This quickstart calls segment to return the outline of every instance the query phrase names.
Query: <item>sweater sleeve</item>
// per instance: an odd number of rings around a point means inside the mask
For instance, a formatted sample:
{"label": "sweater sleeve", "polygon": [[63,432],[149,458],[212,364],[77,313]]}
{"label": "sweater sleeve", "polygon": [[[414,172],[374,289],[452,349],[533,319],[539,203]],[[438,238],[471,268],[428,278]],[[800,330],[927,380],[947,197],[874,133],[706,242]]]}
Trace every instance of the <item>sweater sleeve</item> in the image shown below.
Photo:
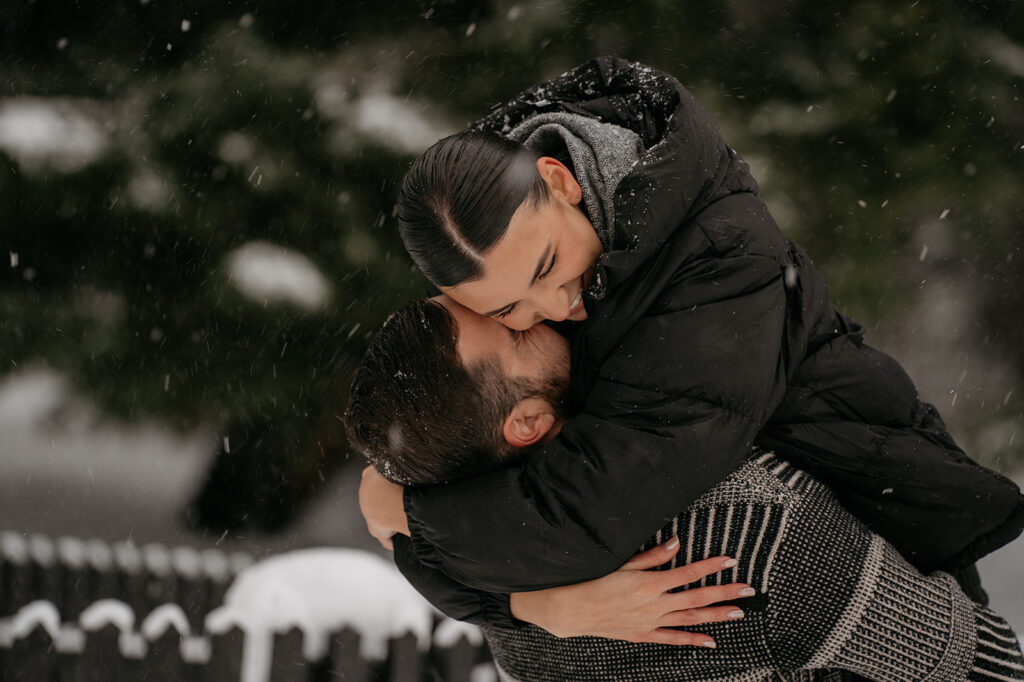
{"label": "sweater sleeve", "polygon": [[766,568],[762,588],[767,600],[765,619],[768,647],[775,665],[785,669],[842,669],[870,679],[895,682],[990,679],[979,675],[986,665],[1012,674],[991,679],[1021,679],[1024,669],[1017,641],[1003,619],[971,601],[948,573],[922,574],[881,537],[871,532],[839,505],[831,491],[807,475],[775,460],[778,479],[786,481],[788,502],[777,535],[777,547],[752,559]]}
{"label": "sweater sleeve", "polygon": [[779,263],[756,255],[722,259],[714,255],[670,269],[655,261],[648,270],[663,278],[623,292],[611,310],[646,310],[620,339],[602,367],[587,397],[583,413],[568,421],[557,438],[515,467],[450,484],[406,490],[405,504],[417,556],[462,584],[498,593],[538,589],[597,578],[614,570],[631,557],[652,531],[731,472],[747,456],[754,436],[785,390],[785,369],[781,350],[787,293]]}
{"label": "sweater sleeve", "polygon": [[[875,535],[875,542],[856,595],[848,602],[829,637],[803,666],[814,669],[843,669],[869,679],[903,682],[922,680],[1024,680],[1024,661],[1018,640],[1005,620],[992,611],[969,600],[949,574],[941,572],[925,575],[916,571],[891,547]],[[782,648],[788,648],[783,636],[777,643]]]}

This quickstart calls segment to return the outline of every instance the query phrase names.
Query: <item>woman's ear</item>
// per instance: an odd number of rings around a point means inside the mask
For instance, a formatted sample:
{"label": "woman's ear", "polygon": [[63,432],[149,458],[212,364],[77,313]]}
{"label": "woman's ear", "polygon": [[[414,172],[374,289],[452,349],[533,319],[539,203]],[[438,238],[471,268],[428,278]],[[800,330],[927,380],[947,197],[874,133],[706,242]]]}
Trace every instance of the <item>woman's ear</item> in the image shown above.
{"label": "woman's ear", "polygon": [[548,401],[540,398],[528,398],[518,402],[505,420],[502,429],[505,440],[515,448],[524,448],[538,444],[545,438],[554,426],[557,420],[554,408]]}
{"label": "woman's ear", "polygon": [[578,204],[582,198],[580,185],[570,170],[558,160],[552,157],[543,156],[537,159],[537,170],[552,192],[560,195],[573,204]]}

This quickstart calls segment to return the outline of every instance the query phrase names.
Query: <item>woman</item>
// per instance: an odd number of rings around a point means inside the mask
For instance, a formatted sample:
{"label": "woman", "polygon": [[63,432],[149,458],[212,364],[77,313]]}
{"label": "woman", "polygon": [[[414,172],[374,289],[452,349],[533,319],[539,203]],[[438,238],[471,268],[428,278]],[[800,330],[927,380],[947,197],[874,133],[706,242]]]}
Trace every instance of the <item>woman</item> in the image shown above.
{"label": "woman", "polygon": [[[383,535],[402,527],[405,512],[417,556],[464,584],[493,592],[528,590],[596,578],[621,566],[651,531],[684,505],[690,504],[739,465],[755,438],[834,488],[840,501],[922,570],[951,569],[974,599],[985,599],[971,567],[977,558],[1016,537],[1024,524],[1024,503],[1015,484],[972,463],[952,441],[934,408],[918,400],[913,384],[893,359],[863,344],[860,326],[833,309],[821,275],[800,248],[777,230],[743,161],[724,143],[712,118],[676,80],[642,65],[604,57],[527,92],[474,125],[472,133],[440,141],[413,165],[403,186],[398,218],[406,248],[429,280],[458,302],[515,330],[546,320],[579,322],[565,330],[573,339],[573,399],[579,413],[555,439],[521,466],[456,484],[404,490],[404,507],[373,504],[374,491],[366,493],[368,522]],[[630,376],[658,376],[658,391],[639,393],[630,388]],[[598,367],[619,379],[613,385],[595,380]]]}

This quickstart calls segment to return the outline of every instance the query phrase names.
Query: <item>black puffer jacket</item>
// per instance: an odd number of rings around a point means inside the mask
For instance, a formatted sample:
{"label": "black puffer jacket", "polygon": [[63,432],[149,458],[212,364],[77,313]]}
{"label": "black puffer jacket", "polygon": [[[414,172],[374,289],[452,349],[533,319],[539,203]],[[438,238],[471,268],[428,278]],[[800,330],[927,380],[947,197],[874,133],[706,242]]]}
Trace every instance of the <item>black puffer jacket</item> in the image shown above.
{"label": "black puffer jacket", "polygon": [[396,558],[406,575],[435,603],[464,618],[481,607],[471,592],[452,593],[459,584],[494,593],[536,589],[598,577],[620,567],[654,530],[739,466],[756,439],[832,485],[842,501],[921,569],[970,565],[976,558],[1014,538],[1024,525],[1024,499],[1013,482],[970,461],[950,438],[932,407],[919,401],[913,384],[893,359],[863,344],[860,327],[837,312],[829,301],[824,281],[802,250],[782,234],[756,194],[757,187],[744,162],[725,144],[713,119],[679,82],[650,68],[614,58],[600,58],[525,93],[476,124],[479,129],[506,130],[538,112],[562,111],[591,116],[634,130],[646,146],[638,165],[620,183],[615,194],[615,245],[598,261],[601,286],[586,302],[590,318],[576,329],[573,345],[573,392],[580,414],[567,422],[560,435],[517,467],[450,484],[406,490],[405,503],[413,536],[411,543],[400,542]]}

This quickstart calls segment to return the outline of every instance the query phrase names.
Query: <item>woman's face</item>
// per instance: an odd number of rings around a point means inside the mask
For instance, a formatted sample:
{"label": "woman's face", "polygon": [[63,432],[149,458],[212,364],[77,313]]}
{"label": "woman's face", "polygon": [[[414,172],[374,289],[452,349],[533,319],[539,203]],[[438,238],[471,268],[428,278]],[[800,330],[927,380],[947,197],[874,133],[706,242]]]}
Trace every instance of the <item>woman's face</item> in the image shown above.
{"label": "woman's face", "polygon": [[541,157],[537,162],[539,173],[549,186],[549,198],[536,207],[523,203],[513,216],[505,233],[483,258],[481,277],[441,290],[455,301],[479,314],[490,317],[515,330],[525,330],[544,320],[584,320],[587,316],[581,293],[590,285],[594,265],[601,252],[601,245],[592,225],[580,207],[581,193],[578,183],[566,167],[553,158]]}

